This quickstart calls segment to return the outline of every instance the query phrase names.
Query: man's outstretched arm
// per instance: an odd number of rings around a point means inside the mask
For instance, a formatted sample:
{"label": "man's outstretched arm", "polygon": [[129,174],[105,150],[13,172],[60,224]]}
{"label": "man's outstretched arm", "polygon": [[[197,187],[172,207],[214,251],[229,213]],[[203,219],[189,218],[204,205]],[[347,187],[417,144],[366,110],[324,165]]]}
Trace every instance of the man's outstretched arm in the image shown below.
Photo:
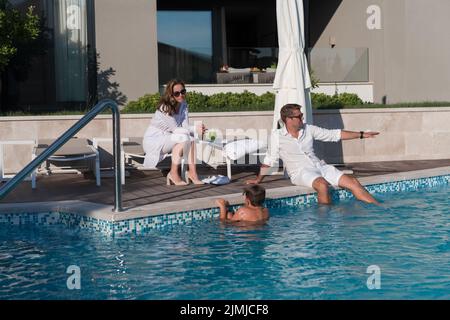
{"label": "man's outstretched arm", "polygon": [[359,131],[361,132],[343,130],[341,132],[341,140],[361,139],[366,138],[374,138],[375,136],[379,134],[379,132],[369,132]]}

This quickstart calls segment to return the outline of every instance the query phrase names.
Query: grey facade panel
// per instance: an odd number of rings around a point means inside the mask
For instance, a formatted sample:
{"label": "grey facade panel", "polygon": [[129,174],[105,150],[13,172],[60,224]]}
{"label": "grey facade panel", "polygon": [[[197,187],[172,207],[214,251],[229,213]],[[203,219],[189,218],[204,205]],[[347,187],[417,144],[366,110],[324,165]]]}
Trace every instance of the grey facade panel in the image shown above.
{"label": "grey facade panel", "polygon": [[[450,81],[450,45],[447,34],[450,27],[450,21],[447,16],[450,11],[450,2],[446,0],[396,0],[392,1],[370,0],[335,0],[326,2],[310,1],[310,46],[315,48],[326,47],[330,48],[330,38],[334,38],[336,43],[335,48],[356,48],[365,47],[369,48],[369,81],[374,82],[374,94],[375,102],[385,101],[389,103],[423,101],[450,101],[450,92],[448,88]],[[381,29],[368,30],[367,21],[373,15],[366,10],[372,5],[376,5],[380,8]]]}
{"label": "grey facade panel", "polygon": [[156,14],[156,0],[95,0],[95,38],[97,54],[97,62],[99,66],[98,81],[98,89],[99,99],[109,96],[118,100],[123,104],[136,99],[148,93],[158,92],[158,66],[157,43]]}

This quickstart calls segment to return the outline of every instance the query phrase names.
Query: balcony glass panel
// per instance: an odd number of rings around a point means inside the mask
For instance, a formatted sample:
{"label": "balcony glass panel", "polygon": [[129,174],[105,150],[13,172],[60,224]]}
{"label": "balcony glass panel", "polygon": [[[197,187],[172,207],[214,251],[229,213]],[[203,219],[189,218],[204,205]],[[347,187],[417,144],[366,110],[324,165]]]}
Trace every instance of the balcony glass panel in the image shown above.
{"label": "balcony glass panel", "polygon": [[316,47],[309,50],[309,58],[310,66],[319,82],[369,82],[369,52],[368,48],[332,48]]}
{"label": "balcony glass panel", "polygon": [[169,80],[176,77],[182,79],[188,83],[208,83],[212,82],[212,42],[211,11],[169,11],[158,11],[157,16],[158,41],[159,81],[162,85]]}

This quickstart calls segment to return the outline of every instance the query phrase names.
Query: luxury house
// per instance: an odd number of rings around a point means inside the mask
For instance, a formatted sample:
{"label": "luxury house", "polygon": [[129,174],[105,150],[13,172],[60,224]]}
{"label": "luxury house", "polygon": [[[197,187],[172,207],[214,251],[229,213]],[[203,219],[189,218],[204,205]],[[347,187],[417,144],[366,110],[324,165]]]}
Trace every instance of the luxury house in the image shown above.
{"label": "luxury house", "polygon": [[[9,68],[2,76],[2,104],[50,109],[90,104],[103,97],[111,97],[124,104],[145,94],[157,92],[168,79],[178,77],[186,80],[190,89],[207,93],[246,90],[261,93],[272,90],[273,75],[276,67],[278,50],[276,0],[199,0],[195,1],[165,0],[10,0],[19,9],[34,5],[45,26],[45,52],[34,57],[30,68],[25,73]],[[393,1],[373,0],[336,0],[318,1],[304,0],[306,52],[311,69],[321,85],[315,91],[330,93],[338,92],[355,92],[365,101],[388,103],[408,101],[450,101],[450,59],[450,43],[446,42],[448,38],[450,2],[446,0],[397,0]],[[225,66],[236,72],[224,73]]]}

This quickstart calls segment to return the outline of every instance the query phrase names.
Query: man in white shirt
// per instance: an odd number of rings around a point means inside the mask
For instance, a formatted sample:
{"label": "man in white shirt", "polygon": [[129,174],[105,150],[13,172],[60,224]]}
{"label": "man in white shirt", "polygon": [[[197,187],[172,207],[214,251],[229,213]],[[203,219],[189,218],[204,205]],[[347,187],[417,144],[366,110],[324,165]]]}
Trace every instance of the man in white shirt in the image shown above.
{"label": "man in white shirt", "polygon": [[259,184],[263,179],[264,175],[268,172],[269,168],[278,163],[278,159],[281,158],[292,183],[296,185],[311,187],[317,191],[318,195],[318,202],[322,204],[331,204],[331,198],[329,192],[329,184],[347,189],[352,192],[357,199],[369,203],[378,203],[359,182],[356,178],[343,174],[343,172],[328,164],[318,159],[314,152],[313,145],[313,140],[328,141],[335,142],[342,140],[373,138],[380,133],[376,132],[358,132],[342,130],[330,130],[311,125],[304,124],[302,118],[301,107],[296,104],[287,104],[281,110],[281,118],[285,125],[281,129],[273,130],[271,137],[271,143],[258,175],[256,179],[247,181],[246,184]]}

